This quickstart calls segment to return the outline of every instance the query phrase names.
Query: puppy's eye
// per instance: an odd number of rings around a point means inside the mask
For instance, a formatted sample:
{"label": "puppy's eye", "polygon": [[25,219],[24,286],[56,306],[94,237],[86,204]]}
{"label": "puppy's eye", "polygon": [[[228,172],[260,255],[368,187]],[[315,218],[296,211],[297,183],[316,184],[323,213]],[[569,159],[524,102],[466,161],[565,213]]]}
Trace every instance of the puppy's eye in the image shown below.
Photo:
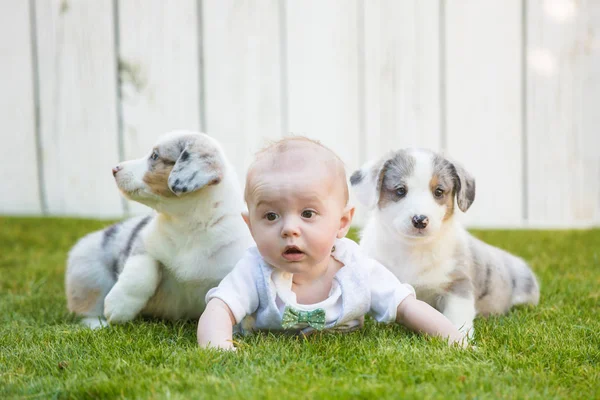
{"label": "puppy's eye", "polygon": [[443,197],[444,193],[443,189],[439,188],[436,188],[434,192],[434,196],[437,198],[439,198]]}
{"label": "puppy's eye", "polygon": [[312,210],[304,210],[301,215],[303,217],[301,218],[309,219],[313,218],[314,215],[316,215],[316,212]]}
{"label": "puppy's eye", "polygon": [[407,193],[407,190],[405,186],[401,186],[396,189],[396,194],[400,197],[405,197]]}
{"label": "puppy's eye", "polygon": [[276,213],[272,212],[267,212],[264,217],[269,221],[273,221],[277,220],[279,216]]}
{"label": "puppy's eye", "polygon": [[156,150],[151,154],[150,159],[154,161],[157,160],[159,156]]}

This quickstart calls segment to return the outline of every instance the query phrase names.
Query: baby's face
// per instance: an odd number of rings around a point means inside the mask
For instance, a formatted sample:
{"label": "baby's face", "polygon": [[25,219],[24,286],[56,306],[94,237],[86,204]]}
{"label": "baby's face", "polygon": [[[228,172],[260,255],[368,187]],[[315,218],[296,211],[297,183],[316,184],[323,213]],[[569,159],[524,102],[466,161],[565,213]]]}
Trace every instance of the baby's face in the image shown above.
{"label": "baby's face", "polygon": [[346,207],[343,189],[338,177],[319,168],[319,163],[307,163],[296,169],[284,167],[278,170],[260,171],[253,175],[248,201],[249,214],[247,220],[252,235],[263,258],[272,266],[294,274],[310,272],[314,268],[329,262],[332,248],[336,238],[345,236],[352,217],[352,212]]}

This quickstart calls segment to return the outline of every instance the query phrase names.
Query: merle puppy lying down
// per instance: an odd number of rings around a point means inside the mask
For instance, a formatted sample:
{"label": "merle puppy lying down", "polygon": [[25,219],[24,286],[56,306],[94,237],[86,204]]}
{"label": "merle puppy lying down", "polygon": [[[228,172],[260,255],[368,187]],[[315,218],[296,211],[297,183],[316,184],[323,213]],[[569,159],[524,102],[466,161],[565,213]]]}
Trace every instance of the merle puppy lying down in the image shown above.
{"label": "merle puppy lying down", "polygon": [[361,245],[369,255],[387,267],[403,282],[411,284],[416,289],[417,297],[438,309],[469,337],[474,336],[473,321],[476,315],[503,314],[516,304],[537,304],[539,299],[539,286],[534,274],[523,260],[500,249],[489,245],[471,236],[455,218],[455,206],[465,213],[475,199],[475,181],[462,167],[433,152],[419,149],[407,149],[393,152],[378,160],[369,162],[351,176],[351,184],[359,200],[371,210],[368,221],[362,232]]}
{"label": "merle puppy lying down", "polygon": [[83,317],[83,323],[93,328],[102,326],[107,319],[109,323],[122,323],[133,319],[139,314],[169,319],[199,318],[205,307],[204,299],[207,291],[218,284],[253,242],[241,215],[244,209],[242,195],[234,170],[225,157],[218,143],[207,135],[184,131],[175,131],[163,136],[148,154],[140,159],[121,163],[112,170],[117,186],[127,198],[147,205],[156,211],[153,215],[129,219],[83,237],[69,253],[66,275],[66,292],[69,310]]}

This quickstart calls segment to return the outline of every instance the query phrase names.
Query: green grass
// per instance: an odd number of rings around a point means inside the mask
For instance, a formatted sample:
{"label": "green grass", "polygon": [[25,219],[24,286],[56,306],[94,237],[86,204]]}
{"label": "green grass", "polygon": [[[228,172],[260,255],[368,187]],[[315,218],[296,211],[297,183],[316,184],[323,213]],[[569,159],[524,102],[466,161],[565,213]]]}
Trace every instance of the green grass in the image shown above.
{"label": "green grass", "polygon": [[0,218],[0,398],[254,398],[547,398],[591,399],[600,397],[600,314],[600,231],[475,231],[476,236],[520,255],[529,261],[541,281],[542,293],[540,305],[534,308],[521,307],[504,316],[476,320],[477,349],[467,351],[448,347],[440,341],[413,334],[396,325],[381,325],[368,320],[364,329],[350,334],[318,334],[305,339],[262,333],[241,340],[236,354],[197,348],[194,321],[169,323],[155,320],[137,320],[130,324],[97,331],[86,330],[66,311],[63,281],[66,254],[71,245],[83,234],[105,226],[106,222],[70,219]]}

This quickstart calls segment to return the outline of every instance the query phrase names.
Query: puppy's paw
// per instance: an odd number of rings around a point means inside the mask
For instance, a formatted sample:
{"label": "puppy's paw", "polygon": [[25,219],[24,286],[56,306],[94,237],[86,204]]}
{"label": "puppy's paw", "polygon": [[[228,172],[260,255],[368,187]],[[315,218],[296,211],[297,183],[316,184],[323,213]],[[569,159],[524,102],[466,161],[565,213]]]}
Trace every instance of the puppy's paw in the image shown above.
{"label": "puppy's paw", "polygon": [[88,327],[93,330],[103,328],[108,326],[107,322],[104,318],[98,317],[87,317],[80,320],[83,325]]}
{"label": "puppy's paw", "polygon": [[134,319],[144,306],[144,302],[137,299],[120,290],[113,288],[106,297],[104,303],[104,315],[109,324],[116,324],[128,322]]}

